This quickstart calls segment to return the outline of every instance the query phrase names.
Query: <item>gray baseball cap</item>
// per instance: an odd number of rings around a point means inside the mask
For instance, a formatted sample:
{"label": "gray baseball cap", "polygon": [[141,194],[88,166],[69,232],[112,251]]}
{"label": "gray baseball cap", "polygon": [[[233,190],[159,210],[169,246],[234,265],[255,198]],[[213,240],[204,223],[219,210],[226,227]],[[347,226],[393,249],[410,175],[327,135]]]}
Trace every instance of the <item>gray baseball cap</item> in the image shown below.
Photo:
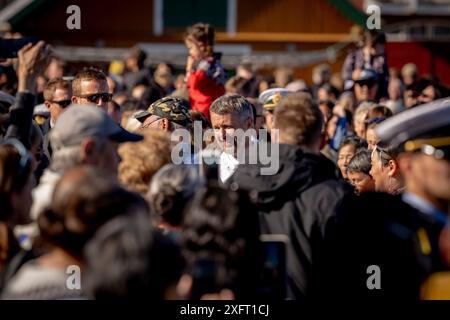
{"label": "gray baseball cap", "polygon": [[144,138],[140,135],[134,134],[127,131],[117,124],[114,121],[105,111],[97,107],[85,104],[76,104],[69,107],[60,115],[50,133],[50,141],[53,149],[58,149],[62,147],[73,146],[79,144],[84,138],[89,137],[107,138],[117,142],[133,142],[140,141]]}

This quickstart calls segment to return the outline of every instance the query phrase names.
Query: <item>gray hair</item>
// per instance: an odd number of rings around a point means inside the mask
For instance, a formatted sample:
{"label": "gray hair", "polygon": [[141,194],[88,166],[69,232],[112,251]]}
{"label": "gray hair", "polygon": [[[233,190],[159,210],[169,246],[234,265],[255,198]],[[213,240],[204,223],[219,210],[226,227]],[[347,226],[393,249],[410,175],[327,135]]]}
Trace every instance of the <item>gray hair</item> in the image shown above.
{"label": "gray hair", "polygon": [[371,152],[367,150],[361,150],[354,155],[350,161],[347,167],[347,172],[359,172],[364,173],[370,175],[371,165]]}
{"label": "gray hair", "polygon": [[81,152],[81,145],[76,145],[74,146],[65,147],[58,149],[54,150],[52,154],[52,158],[51,169],[57,172],[64,172],[82,163]]}
{"label": "gray hair", "polygon": [[210,108],[210,112],[221,115],[228,114],[235,114],[240,116],[240,118],[244,120],[248,118],[253,119],[253,108],[251,104],[247,99],[240,95],[236,94],[227,94],[218,98],[212,103]]}
{"label": "gray hair", "polygon": [[[57,149],[54,149],[52,154],[51,169],[54,171],[63,173],[72,168],[78,165],[82,164],[81,149],[81,144],[70,146],[64,146]],[[95,137],[95,139],[97,150],[102,151],[106,144],[106,139],[104,138]]]}
{"label": "gray hair", "polygon": [[196,166],[190,165],[181,165],[167,164],[158,171],[152,178],[146,198],[155,213],[166,222],[174,226],[180,225],[182,221],[182,213],[186,205],[198,190],[205,183]]}

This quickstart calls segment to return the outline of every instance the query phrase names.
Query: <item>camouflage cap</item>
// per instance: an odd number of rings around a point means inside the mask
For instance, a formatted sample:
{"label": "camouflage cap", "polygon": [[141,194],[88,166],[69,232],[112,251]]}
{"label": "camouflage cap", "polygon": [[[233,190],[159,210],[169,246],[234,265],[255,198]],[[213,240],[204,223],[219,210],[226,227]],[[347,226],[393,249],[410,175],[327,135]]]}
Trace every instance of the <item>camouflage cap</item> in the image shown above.
{"label": "camouflage cap", "polygon": [[156,101],[149,106],[146,111],[140,112],[134,117],[142,123],[143,123],[148,116],[154,115],[163,118],[165,118],[173,122],[183,126],[188,127],[192,125],[192,120],[189,113],[190,106],[189,102],[183,99],[176,97],[166,97]]}

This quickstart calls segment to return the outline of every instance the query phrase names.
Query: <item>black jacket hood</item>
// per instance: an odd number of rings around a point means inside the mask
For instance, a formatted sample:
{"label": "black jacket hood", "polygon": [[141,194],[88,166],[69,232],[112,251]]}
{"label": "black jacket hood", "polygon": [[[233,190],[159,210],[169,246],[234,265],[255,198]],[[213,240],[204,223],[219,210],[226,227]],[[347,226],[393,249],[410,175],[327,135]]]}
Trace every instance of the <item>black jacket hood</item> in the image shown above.
{"label": "black jacket hood", "polygon": [[240,188],[256,191],[258,202],[268,204],[275,201],[280,202],[280,195],[288,197],[301,192],[318,183],[331,179],[335,180],[339,178],[337,168],[331,161],[321,154],[314,154],[303,149],[297,146],[281,144],[279,146],[279,169],[275,175],[261,175],[261,165],[240,165],[235,173],[232,177],[231,181],[237,183]]}

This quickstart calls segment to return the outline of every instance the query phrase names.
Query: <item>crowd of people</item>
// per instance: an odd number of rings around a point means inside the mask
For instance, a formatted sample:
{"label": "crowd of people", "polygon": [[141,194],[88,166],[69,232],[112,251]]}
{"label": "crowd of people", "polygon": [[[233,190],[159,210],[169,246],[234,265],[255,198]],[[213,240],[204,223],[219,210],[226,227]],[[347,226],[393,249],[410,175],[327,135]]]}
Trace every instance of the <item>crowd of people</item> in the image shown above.
{"label": "crowd of people", "polygon": [[[199,23],[187,28],[184,40],[188,53],[185,70],[179,73],[168,61],[150,70],[146,53],[138,47],[131,48],[120,67],[115,61],[106,71],[92,66],[68,74],[65,62],[53,55],[51,47],[43,42],[23,46],[16,59],[4,61],[0,68],[0,291],[1,299],[115,299],[120,298],[169,299],[317,299],[378,298],[409,299],[450,298],[450,230],[447,225],[450,208],[450,102],[450,92],[437,78],[420,77],[418,68],[410,62],[400,70],[390,69],[385,49],[386,38],[382,32],[360,30],[339,74],[332,74],[329,64],[315,66],[310,87],[304,79],[296,79],[292,69],[278,67],[271,76],[262,76],[248,61],[226,71],[221,64],[221,54],[214,50],[215,37],[212,25]],[[181,131],[192,133],[198,124],[204,136],[200,141],[181,141],[175,134]],[[263,144],[277,164],[275,173],[263,174],[270,164],[261,152]],[[74,265],[80,270],[80,287],[69,286],[67,280]],[[249,154],[238,158],[236,147],[240,144]],[[240,143],[237,131],[252,132]],[[180,150],[190,150],[177,161],[173,158]]]}

